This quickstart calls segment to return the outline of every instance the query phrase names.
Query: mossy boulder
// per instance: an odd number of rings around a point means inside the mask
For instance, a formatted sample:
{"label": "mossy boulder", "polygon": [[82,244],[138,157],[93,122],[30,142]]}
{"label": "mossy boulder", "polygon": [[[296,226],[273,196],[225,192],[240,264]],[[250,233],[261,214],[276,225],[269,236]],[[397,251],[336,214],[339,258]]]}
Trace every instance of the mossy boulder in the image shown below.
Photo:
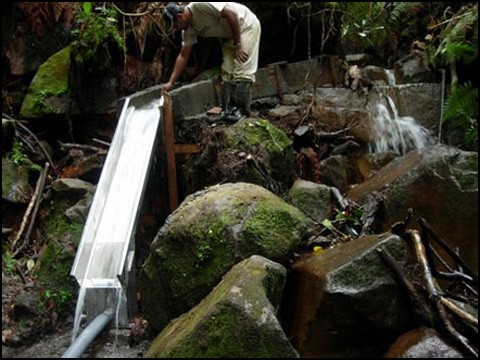
{"label": "mossy boulder", "polygon": [[244,118],[232,125],[221,127],[212,132],[210,141],[207,140],[201,154],[191,159],[184,168],[184,175],[186,180],[187,192],[192,193],[198,190],[218,183],[231,182],[247,182],[259,185],[277,194],[283,193],[291,186],[292,180],[291,176],[295,158],[292,142],[286,134],[267,120],[254,117],[250,118]]}
{"label": "mossy boulder", "polygon": [[247,118],[240,121],[234,126],[227,128],[225,135],[226,143],[228,147],[244,151],[252,155],[244,169],[244,181],[251,182],[269,188],[269,184],[265,184],[265,180],[269,178],[280,184],[288,184],[290,179],[294,161],[294,153],[291,141],[283,131],[273,125],[267,120],[256,118]]}
{"label": "mossy boulder", "polygon": [[318,223],[325,219],[327,219],[331,217],[333,213],[332,208],[332,199],[330,187],[323,184],[317,184],[312,182],[299,179],[294,184],[290,190],[289,195],[292,204],[304,212],[313,221]]}
{"label": "mossy boulder", "polygon": [[25,118],[40,118],[54,115],[65,114],[68,109],[68,83],[70,64],[70,47],[67,47],[50,57],[45,63],[41,65],[37,73],[31,83],[26,96],[22,104],[20,112],[21,116]]}
{"label": "mossy boulder", "polygon": [[306,227],[306,220],[301,211],[293,207],[269,191],[257,185],[244,183],[234,183],[215,186],[189,196],[174,213],[169,216],[151,245],[151,253],[144,264],[140,276],[140,288],[142,295],[144,311],[152,327],[158,330],[162,329],[172,319],[189,310],[211,291],[225,273],[236,263],[255,254],[260,255],[280,263],[287,263],[293,252],[300,242]]}
{"label": "mossy boulder", "polygon": [[296,358],[298,354],[287,339],[276,317],[277,311],[285,282],[286,269],[281,265],[259,256],[253,256],[236,265],[228,272],[219,284],[201,303],[190,311],[171,322],[153,342],[145,357],[174,358]]}

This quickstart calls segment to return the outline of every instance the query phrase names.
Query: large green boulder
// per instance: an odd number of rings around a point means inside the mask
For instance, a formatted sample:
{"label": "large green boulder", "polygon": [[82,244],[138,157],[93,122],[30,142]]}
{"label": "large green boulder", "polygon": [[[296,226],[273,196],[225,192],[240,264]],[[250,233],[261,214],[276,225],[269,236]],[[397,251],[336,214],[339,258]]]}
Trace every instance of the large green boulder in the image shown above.
{"label": "large green boulder", "polygon": [[259,256],[253,256],[236,265],[228,272],[217,287],[197,306],[190,311],[171,322],[153,342],[145,357],[174,358],[294,358],[299,356],[288,340],[280,325],[276,316],[282,295],[282,291],[285,283],[286,269],[281,265]]}
{"label": "large green boulder", "polygon": [[26,96],[22,104],[20,113],[23,118],[40,118],[53,115],[65,114],[68,110],[68,83],[70,64],[70,47],[67,47],[50,57],[45,63],[41,65],[37,73],[31,83]]}
{"label": "large green boulder", "polygon": [[189,310],[207,295],[234,264],[253,255],[260,255],[277,262],[286,264],[300,242],[306,227],[306,219],[301,211],[287,203],[269,191],[257,185],[245,183],[231,183],[212,187],[189,196],[175,212],[171,214],[151,245],[151,252],[143,266],[140,277],[140,287],[144,312],[153,328],[159,330],[166,326],[170,320]]}

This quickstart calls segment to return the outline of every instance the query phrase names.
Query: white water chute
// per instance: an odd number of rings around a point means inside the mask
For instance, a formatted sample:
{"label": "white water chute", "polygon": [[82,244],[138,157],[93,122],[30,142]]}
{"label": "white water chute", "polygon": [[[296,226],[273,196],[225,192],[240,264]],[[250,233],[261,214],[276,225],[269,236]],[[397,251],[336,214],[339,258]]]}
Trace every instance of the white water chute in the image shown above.
{"label": "white water chute", "polygon": [[71,272],[80,286],[74,325],[73,338],[77,335],[81,320],[85,315],[88,323],[104,311],[114,310],[117,324],[128,325],[128,316],[127,295],[129,284],[133,278],[135,241],[134,236],[136,224],[151,161],[157,133],[162,116],[163,98],[157,99],[150,93],[133,98],[126,97],[117,126],[96,190]]}

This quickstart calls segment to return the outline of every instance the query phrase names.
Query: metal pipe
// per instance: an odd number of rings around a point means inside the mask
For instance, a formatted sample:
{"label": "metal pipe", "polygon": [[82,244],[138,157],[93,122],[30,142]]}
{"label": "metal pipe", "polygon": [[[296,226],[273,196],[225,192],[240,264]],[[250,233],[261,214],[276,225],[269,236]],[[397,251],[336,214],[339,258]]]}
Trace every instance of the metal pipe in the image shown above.
{"label": "metal pipe", "polygon": [[104,312],[96,317],[83,331],[71,345],[63,355],[62,358],[79,358],[86,350],[96,337],[110,322],[113,318],[115,312],[111,309],[109,309]]}

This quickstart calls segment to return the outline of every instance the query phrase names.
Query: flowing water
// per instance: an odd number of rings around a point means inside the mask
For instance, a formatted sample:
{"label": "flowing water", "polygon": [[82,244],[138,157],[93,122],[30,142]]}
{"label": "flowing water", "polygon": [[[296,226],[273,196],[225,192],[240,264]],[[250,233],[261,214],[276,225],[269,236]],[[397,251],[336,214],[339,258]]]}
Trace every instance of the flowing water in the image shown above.
{"label": "flowing water", "polygon": [[412,150],[424,148],[434,143],[433,137],[428,129],[417,123],[413,117],[407,116],[400,116],[396,104],[390,96],[382,94],[381,99],[375,107],[374,112],[372,126],[372,141],[369,145],[369,152],[382,152],[393,151],[403,155]]}

